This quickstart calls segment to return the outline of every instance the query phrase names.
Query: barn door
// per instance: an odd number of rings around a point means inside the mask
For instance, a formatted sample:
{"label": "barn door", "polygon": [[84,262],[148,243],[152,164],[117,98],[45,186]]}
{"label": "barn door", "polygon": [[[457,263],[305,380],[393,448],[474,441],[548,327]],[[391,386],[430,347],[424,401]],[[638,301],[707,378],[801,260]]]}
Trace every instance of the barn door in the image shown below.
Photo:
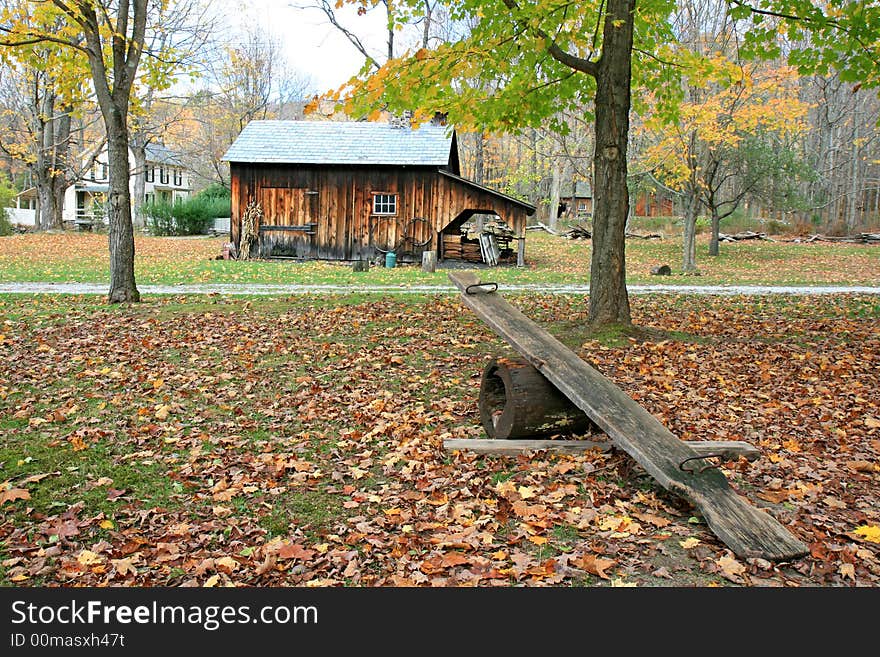
{"label": "barn door", "polygon": [[317,233],[317,224],[319,195],[317,191],[305,188],[290,188],[262,187],[260,191],[259,201],[263,209],[263,219],[260,229],[260,252],[264,257],[275,256],[284,256],[302,258],[313,258],[316,254],[315,237]]}

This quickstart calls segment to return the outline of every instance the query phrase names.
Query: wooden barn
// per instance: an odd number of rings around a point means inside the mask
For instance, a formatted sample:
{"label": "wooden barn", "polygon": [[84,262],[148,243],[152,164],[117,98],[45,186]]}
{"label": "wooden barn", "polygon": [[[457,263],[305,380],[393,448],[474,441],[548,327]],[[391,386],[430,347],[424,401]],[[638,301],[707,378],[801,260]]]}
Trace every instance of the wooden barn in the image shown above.
{"label": "wooden barn", "polygon": [[295,121],[262,120],[249,123],[223,157],[231,166],[231,242],[240,246],[243,214],[250,204],[257,203],[262,215],[254,222],[258,257],[339,260],[373,260],[392,250],[400,262],[421,262],[423,251],[435,251],[438,260],[480,255],[478,238],[461,230],[474,216],[496,215],[503,230],[496,237],[502,260],[524,265],[526,219],[535,212],[534,206],[461,177],[455,130],[435,123],[413,128],[406,122],[379,123],[371,122]]}

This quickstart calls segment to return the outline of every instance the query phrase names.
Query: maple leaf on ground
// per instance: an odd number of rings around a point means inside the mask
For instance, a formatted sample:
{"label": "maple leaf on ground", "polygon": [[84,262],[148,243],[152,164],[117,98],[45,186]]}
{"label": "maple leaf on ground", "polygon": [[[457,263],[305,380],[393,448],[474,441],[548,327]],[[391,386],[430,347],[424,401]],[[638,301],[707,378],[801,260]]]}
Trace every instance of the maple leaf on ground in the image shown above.
{"label": "maple leaf on ground", "polygon": [[455,566],[469,563],[469,559],[460,552],[448,552],[443,557],[441,561],[442,565],[446,567],[453,567]]}
{"label": "maple leaf on ground", "polygon": [[859,526],[854,531],[854,533],[862,537],[869,542],[880,543],[880,526],[871,525]]}
{"label": "maple leaf on ground", "polygon": [[283,559],[299,559],[306,561],[312,558],[316,554],[316,550],[306,549],[300,544],[289,543],[282,546],[277,553],[278,558]]}
{"label": "maple leaf on ground", "polygon": [[787,500],[791,497],[791,491],[787,490],[782,490],[778,491],[763,491],[757,494],[757,497],[773,503],[780,503]]}
{"label": "maple leaf on ground", "polygon": [[735,559],[725,555],[716,561],[724,576],[735,583],[742,583],[743,579],[742,576],[746,571],[746,567]]}
{"label": "maple leaf on ground", "polygon": [[586,554],[581,557],[570,561],[570,564],[582,570],[606,580],[611,578],[607,575],[605,571],[616,563],[614,560],[602,558],[596,555]]}
{"label": "maple leaf on ground", "polygon": [[34,483],[51,476],[57,476],[61,474],[60,472],[55,472],[51,473],[44,473],[40,474],[32,475],[26,478],[20,482],[20,485],[25,485],[29,483]]}
{"label": "maple leaf on ground", "polygon": [[122,576],[125,576],[129,574],[137,574],[137,570],[131,558],[127,557],[122,559],[112,559],[111,562],[116,569],[117,573]]}
{"label": "maple leaf on ground", "polygon": [[231,557],[226,556],[214,560],[216,568],[221,572],[231,573],[238,569],[240,563]]}
{"label": "maple leaf on ground", "polygon": [[77,557],[77,561],[81,564],[85,566],[93,565],[101,562],[101,557],[96,553],[92,551],[88,550],[83,550]]}
{"label": "maple leaf on ground", "polygon": [[8,501],[14,501],[19,499],[26,500],[30,499],[30,494],[26,489],[18,488],[11,488],[4,491],[0,492],[0,505]]}

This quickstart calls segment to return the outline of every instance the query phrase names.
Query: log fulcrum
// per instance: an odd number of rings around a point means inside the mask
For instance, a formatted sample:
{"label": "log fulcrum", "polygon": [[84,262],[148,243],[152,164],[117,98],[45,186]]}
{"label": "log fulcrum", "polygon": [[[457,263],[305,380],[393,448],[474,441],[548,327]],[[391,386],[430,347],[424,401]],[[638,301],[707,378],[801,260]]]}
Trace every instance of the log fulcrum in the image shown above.
{"label": "log fulcrum", "polygon": [[478,405],[482,424],[488,436],[493,439],[535,439],[560,434],[566,435],[592,433],[595,426],[586,414],[576,406],[554,386],[532,365],[524,359],[508,358],[494,358],[485,366],[482,376]]}

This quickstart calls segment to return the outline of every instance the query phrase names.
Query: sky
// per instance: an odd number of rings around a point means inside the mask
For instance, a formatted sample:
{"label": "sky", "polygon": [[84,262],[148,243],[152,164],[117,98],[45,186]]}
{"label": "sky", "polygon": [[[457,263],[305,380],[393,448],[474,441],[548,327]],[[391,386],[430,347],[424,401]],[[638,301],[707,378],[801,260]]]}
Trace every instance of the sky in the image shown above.
{"label": "sky", "polygon": [[[363,57],[337,29],[329,23],[322,11],[314,8],[298,9],[296,5],[307,5],[311,0],[251,0],[244,11],[264,28],[278,36],[284,45],[289,66],[311,79],[314,89],[317,93],[340,86],[358,72],[363,63]],[[384,48],[384,14],[378,10],[369,12],[366,16],[357,16],[354,7],[346,5],[338,14],[342,23],[359,37],[371,53],[380,56]]]}

